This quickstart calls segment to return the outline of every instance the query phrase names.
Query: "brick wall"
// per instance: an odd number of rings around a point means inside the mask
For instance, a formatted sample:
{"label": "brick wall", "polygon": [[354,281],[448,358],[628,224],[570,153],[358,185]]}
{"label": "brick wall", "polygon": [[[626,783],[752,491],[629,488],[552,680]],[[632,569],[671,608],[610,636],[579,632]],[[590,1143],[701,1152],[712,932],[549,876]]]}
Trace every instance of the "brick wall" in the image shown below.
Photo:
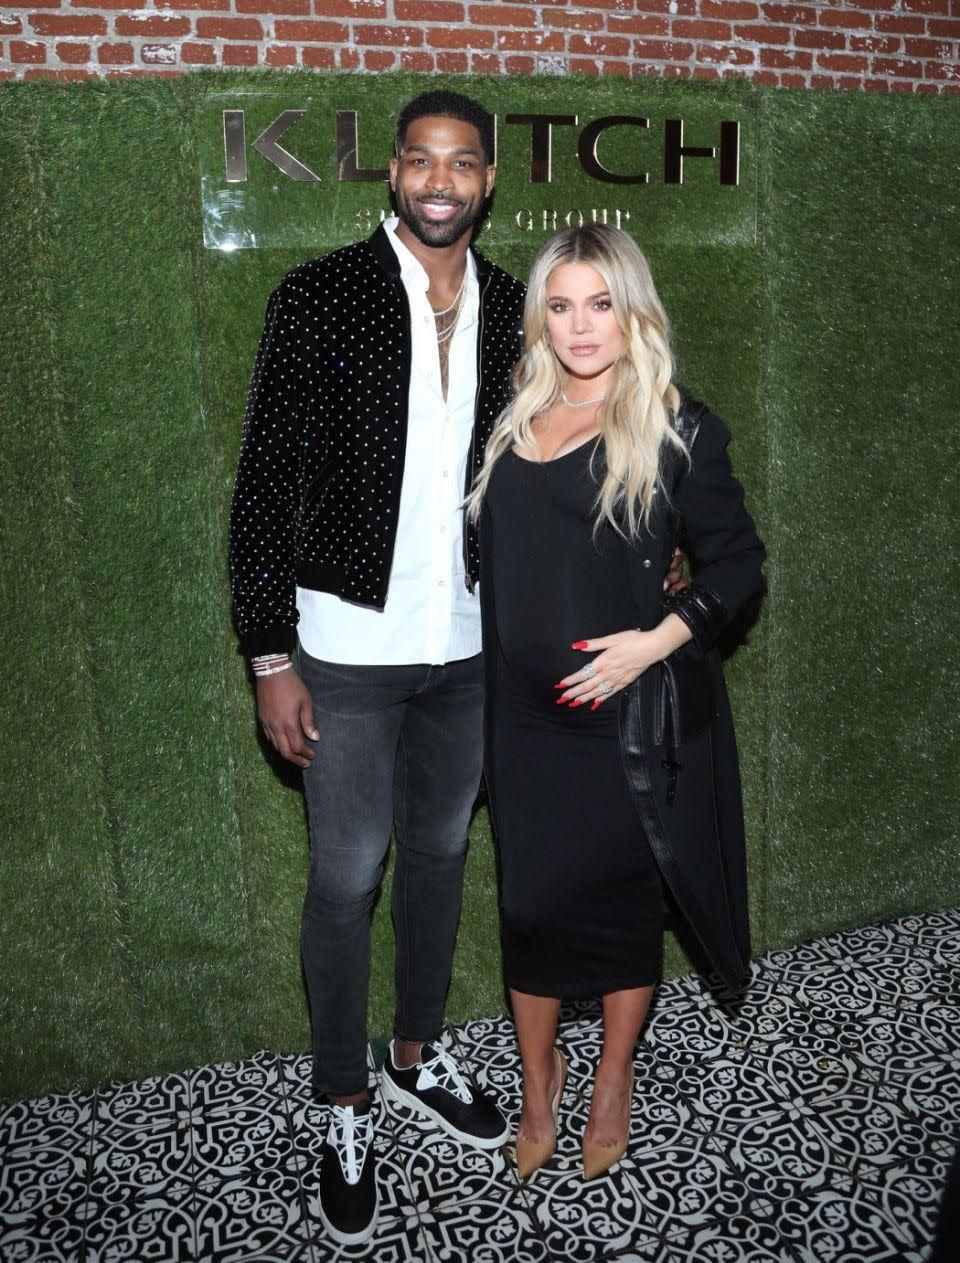
{"label": "brick wall", "polygon": [[33,0],[0,0],[0,78],[119,76],[181,73],[199,67],[296,67],[367,72],[384,69],[483,74],[571,73],[716,77],[743,74],[760,84],[937,93],[960,91],[960,0],[575,0],[511,3],[498,0]]}

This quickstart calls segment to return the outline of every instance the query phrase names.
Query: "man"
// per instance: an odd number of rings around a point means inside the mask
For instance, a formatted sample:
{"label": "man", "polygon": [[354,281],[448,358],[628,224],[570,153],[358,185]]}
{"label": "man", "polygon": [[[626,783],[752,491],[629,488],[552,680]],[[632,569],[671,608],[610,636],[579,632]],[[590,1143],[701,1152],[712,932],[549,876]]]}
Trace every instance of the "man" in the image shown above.
{"label": "man", "polygon": [[480,465],[493,422],[509,399],[511,370],[521,351],[522,285],[469,248],[471,234],[493,189],[493,119],[482,106],[458,94],[429,91],[400,113],[389,177],[398,213],[370,237],[292,270],[270,298],[251,386],[231,520],[231,560],[237,628],[254,668],[260,722],[277,752],[303,769],[311,843],[310,873],[302,920],[302,953],[312,1015],[314,1094],[331,1107],[320,1177],[321,1210],[327,1229],[340,1244],[366,1241],[373,1233],[377,1204],[366,1054],[371,911],[394,823],[398,842],[391,903],[396,937],[396,1029],[380,1079],[384,1096],[410,1106],[462,1141],[493,1149],[508,1137],[502,1114],[438,1043],[458,923],[469,820],[481,773],[482,715],[477,539],[458,508]]}

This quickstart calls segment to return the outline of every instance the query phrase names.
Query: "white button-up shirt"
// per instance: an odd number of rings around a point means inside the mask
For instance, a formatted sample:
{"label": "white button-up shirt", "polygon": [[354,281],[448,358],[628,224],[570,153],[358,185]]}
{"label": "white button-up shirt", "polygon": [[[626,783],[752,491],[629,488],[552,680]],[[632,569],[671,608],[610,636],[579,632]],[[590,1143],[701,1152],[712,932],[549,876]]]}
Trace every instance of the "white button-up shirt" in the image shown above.
{"label": "white button-up shirt", "polygon": [[468,250],[462,309],[449,347],[447,400],[443,398],[435,319],[428,297],[429,277],[418,260],[396,236],[396,217],[383,224],[401,265],[401,278],[410,303],[412,350],[405,463],[394,553],[386,604],[382,611],[345,602],[335,595],[297,588],[300,643],[310,656],[332,662],[371,665],[441,664],[476,655],[481,649],[479,598],[466,588],[463,546],[462,498],[474,422],[479,294],[474,258]]}

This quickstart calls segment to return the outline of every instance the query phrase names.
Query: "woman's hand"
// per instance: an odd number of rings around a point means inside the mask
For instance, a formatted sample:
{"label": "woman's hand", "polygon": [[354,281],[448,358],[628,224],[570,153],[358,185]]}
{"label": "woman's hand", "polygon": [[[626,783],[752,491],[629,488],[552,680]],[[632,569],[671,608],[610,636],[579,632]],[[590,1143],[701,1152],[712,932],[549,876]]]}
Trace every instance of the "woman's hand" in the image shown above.
{"label": "woman's hand", "polygon": [[572,649],[597,655],[583,668],[567,676],[555,686],[560,691],[556,703],[578,707],[589,701],[592,710],[630,685],[653,664],[664,659],[691,638],[691,631],[678,616],[671,613],[652,631],[629,630],[598,638],[574,642]]}

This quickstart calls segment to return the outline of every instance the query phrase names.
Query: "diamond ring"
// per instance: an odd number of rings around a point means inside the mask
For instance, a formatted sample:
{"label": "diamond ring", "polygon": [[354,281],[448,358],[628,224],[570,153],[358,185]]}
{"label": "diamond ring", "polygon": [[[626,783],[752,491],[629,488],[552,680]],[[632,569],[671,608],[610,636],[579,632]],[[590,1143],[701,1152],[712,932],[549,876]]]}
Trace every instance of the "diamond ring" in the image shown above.
{"label": "diamond ring", "polygon": [[596,667],[591,663],[583,667],[583,674],[588,678],[592,678],[596,673]]}
{"label": "diamond ring", "polygon": [[599,681],[598,686],[604,695],[609,695],[613,690],[613,686],[605,681]]}

